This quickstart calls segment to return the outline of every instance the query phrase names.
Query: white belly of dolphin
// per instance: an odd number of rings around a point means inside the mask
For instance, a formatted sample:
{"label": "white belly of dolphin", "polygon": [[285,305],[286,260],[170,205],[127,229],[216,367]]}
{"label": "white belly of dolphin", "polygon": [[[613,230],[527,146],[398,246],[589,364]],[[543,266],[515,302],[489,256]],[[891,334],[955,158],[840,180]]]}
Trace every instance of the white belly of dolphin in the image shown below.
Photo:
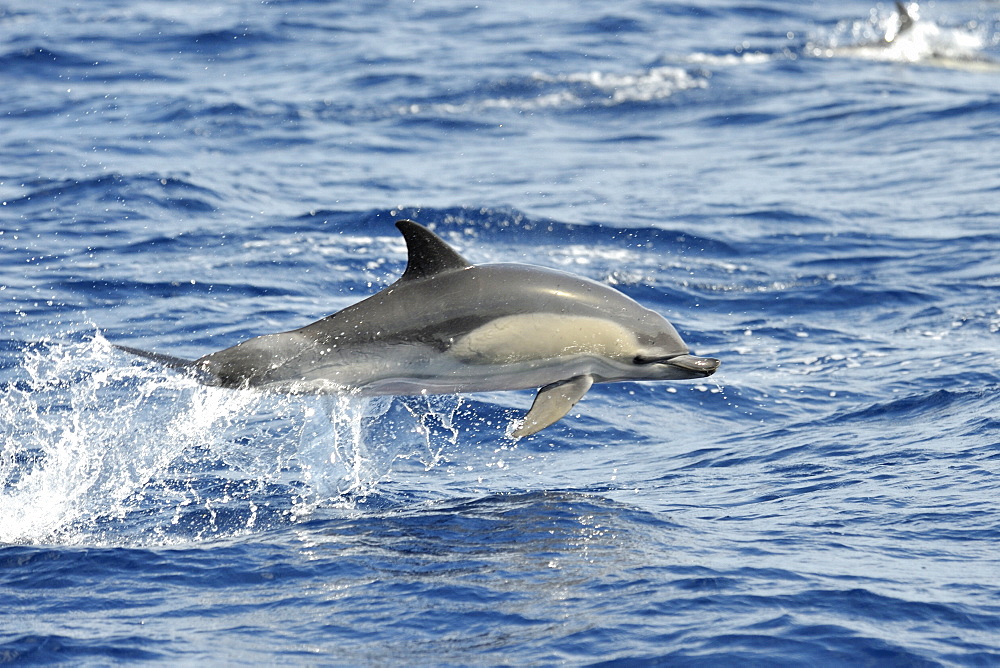
{"label": "white belly of dolphin", "polygon": [[464,362],[478,364],[501,364],[570,357],[581,354],[612,359],[628,358],[638,347],[635,335],[619,324],[602,318],[550,313],[532,313],[501,317],[486,323],[458,339],[448,350],[451,355]]}
{"label": "white belly of dolphin", "polygon": [[262,384],[262,389],[298,393],[332,393],[348,390],[363,396],[441,394],[537,388],[570,377],[586,374],[601,378],[619,378],[627,373],[627,366],[605,358],[586,353],[572,353],[554,357],[529,357],[515,360],[505,356],[489,359],[482,355],[471,357],[454,355],[449,352],[442,354],[417,346],[405,350],[386,348],[367,356],[363,363],[344,363],[343,359],[329,366],[318,365],[298,377]]}
{"label": "white belly of dolphin", "polygon": [[349,352],[334,349],[319,355],[311,350],[297,377],[283,378],[265,384],[268,389],[306,393],[329,393],[349,388],[365,395],[471,392],[533,388],[582,374],[608,378],[626,376],[637,346],[635,335],[617,323],[602,318],[551,313],[535,313],[501,317],[487,322],[455,340],[444,353],[428,346],[412,343],[379,344],[356,347]]}

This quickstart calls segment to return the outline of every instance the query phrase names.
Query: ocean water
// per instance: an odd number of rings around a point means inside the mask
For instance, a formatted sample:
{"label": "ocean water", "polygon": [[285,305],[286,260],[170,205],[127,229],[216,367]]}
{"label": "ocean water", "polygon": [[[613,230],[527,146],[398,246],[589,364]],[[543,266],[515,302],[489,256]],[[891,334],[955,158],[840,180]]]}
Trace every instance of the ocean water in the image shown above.
{"label": "ocean water", "polygon": [[[893,3],[562,1],[476,4],[452,1],[0,2],[0,597],[0,663],[84,665],[516,665],[1000,665],[1000,4],[984,1],[912,4],[913,27],[886,43],[898,25]],[[408,398],[294,397],[215,389],[115,350],[113,342],[193,358],[259,334],[294,329],[357,301],[394,281],[405,265],[405,246],[391,223],[404,216],[432,226],[473,262],[517,261],[565,269],[611,285],[670,318],[696,353],[721,358],[721,371],[706,381],[597,385],[564,420],[532,437],[515,441],[505,434],[531,403],[532,391]]]}

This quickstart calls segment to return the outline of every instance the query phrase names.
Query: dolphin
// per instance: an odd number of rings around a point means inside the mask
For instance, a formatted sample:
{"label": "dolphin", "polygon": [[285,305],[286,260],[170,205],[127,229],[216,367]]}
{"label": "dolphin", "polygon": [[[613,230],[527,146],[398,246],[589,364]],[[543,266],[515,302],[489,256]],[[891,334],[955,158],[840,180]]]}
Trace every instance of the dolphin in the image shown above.
{"label": "dolphin", "polygon": [[436,234],[416,222],[402,219],[395,224],[405,239],[408,255],[406,270],[396,282],[362,301],[304,327],[286,332],[259,336],[193,361],[123,346],[117,348],[175,368],[185,369],[207,385],[298,394],[319,394],[353,390],[362,395],[409,395],[461,393],[541,388],[524,420],[511,434],[516,438],[532,435],[564,417],[595,383],[635,380],[673,380],[703,378],[715,373],[719,360],[693,356],[673,326],[666,319],[609,286],[557,270],[522,264],[471,264]]}
{"label": "dolphin", "polygon": [[895,13],[886,23],[883,34],[876,39],[857,44],[833,47],[807,43],[806,50],[813,55],[820,57],[843,57],[877,61],[907,62],[936,67],[974,72],[1000,72],[1000,64],[982,54],[982,39],[974,34],[958,29],[943,28],[933,22],[920,19],[918,2],[906,3],[895,0]]}
{"label": "dolphin", "polygon": [[[883,46],[887,46],[895,41],[900,36],[912,30],[915,23],[914,15],[912,17],[908,7],[898,0],[894,2],[896,9],[896,15],[895,20],[887,26],[886,31],[878,43]],[[914,11],[918,10],[915,2],[913,6]]]}

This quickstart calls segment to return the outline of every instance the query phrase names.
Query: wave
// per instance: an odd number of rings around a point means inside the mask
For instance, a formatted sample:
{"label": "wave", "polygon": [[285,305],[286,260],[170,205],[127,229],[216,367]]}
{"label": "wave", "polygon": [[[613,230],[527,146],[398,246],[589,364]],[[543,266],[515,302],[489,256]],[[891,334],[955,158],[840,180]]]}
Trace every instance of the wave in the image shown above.
{"label": "wave", "polygon": [[459,246],[475,244],[481,252],[492,254],[491,247],[499,247],[499,253],[508,253],[511,248],[536,247],[540,244],[570,248],[569,253],[590,251],[597,256],[607,252],[618,254],[624,249],[634,249],[637,256],[653,250],[671,250],[681,253],[697,249],[708,254],[734,256],[738,254],[734,247],[720,238],[693,233],[686,229],[637,225],[568,223],[549,218],[531,215],[512,207],[484,206],[457,206],[453,207],[404,207],[363,211],[328,209],[311,210],[290,220],[286,227],[313,230],[331,228],[340,232],[371,235],[374,230],[384,230],[386,236],[398,240],[399,236],[391,223],[401,218],[409,218],[429,225]]}
{"label": "wave", "polygon": [[79,205],[82,201],[123,204],[135,209],[132,219],[144,219],[149,207],[171,211],[202,213],[214,211],[217,205],[218,195],[210,189],[178,176],[160,176],[153,174],[139,174],[105,173],[96,176],[74,179],[39,179],[25,182],[17,195],[6,200],[4,206],[13,208],[32,207],[50,209],[62,206],[71,207]]}
{"label": "wave", "polygon": [[868,424],[883,423],[904,425],[918,418],[923,421],[931,419],[939,426],[947,425],[955,429],[971,429],[974,435],[986,435],[990,425],[997,422],[987,416],[985,420],[975,419],[969,421],[965,418],[976,418],[988,415],[990,398],[997,390],[995,377],[984,374],[981,380],[985,386],[974,390],[936,389],[897,397],[887,401],[879,401],[857,409],[840,412],[826,420],[829,424],[850,423],[864,423]]}
{"label": "wave", "polygon": [[54,51],[42,46],[26,46],[0,54],[0,67],[7,76],[17,76],[33,75],[41,77],[50,77],[53,70],[78,69],[85,69],[94,67],[93,61],[69,51]]}
{"label": "wave", "polygon": [[667,66],[657,66],[631,72],[608,72],[597,70],[585,72],[558,73],[536,72],[527,77],[513,78],[497,82],[485,82],[457,97],[447,101],[436,99],[410,101],[396,107],[398,114],[405,116],[429,114],[457,115],[478,114],[492,110],[534,111],[539,110],[583,110],[655,103],[666,100],[680,92],[708,87],[707,79],[682,68]]}

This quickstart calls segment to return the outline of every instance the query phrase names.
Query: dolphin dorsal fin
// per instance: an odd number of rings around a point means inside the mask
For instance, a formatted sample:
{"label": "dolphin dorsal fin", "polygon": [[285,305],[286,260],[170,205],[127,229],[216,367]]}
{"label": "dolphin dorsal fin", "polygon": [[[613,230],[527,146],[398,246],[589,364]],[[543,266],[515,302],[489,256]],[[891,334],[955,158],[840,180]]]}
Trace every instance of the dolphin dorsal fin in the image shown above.
{"label": "dolphin dorsal fin", "polygon": [[411,220],[400,220],[395,223],[404,237],[407,246],[408,256],[407,266],[399,281],[403,282],[425,278],[438,274],[467,268],[473,266],[444,241],[425,227]]}
{"label": "dolphin dorsal fin", "polygon": [[906,5],[898,0],[896,0],[895,5],[897,13],[897,20],[895,24],[890,24],[883,39],[884,44],[890,44],[898,37],[911,30],[915,21],[915,17],[911,15]]}
{"label": "dolphin dorsal fin", "polygon": [[895,3],[899,17],[900,26],[898,34],[901,34],[911,29],[914,23],[914,18],[910,13],[906,5],[897,0]]}

